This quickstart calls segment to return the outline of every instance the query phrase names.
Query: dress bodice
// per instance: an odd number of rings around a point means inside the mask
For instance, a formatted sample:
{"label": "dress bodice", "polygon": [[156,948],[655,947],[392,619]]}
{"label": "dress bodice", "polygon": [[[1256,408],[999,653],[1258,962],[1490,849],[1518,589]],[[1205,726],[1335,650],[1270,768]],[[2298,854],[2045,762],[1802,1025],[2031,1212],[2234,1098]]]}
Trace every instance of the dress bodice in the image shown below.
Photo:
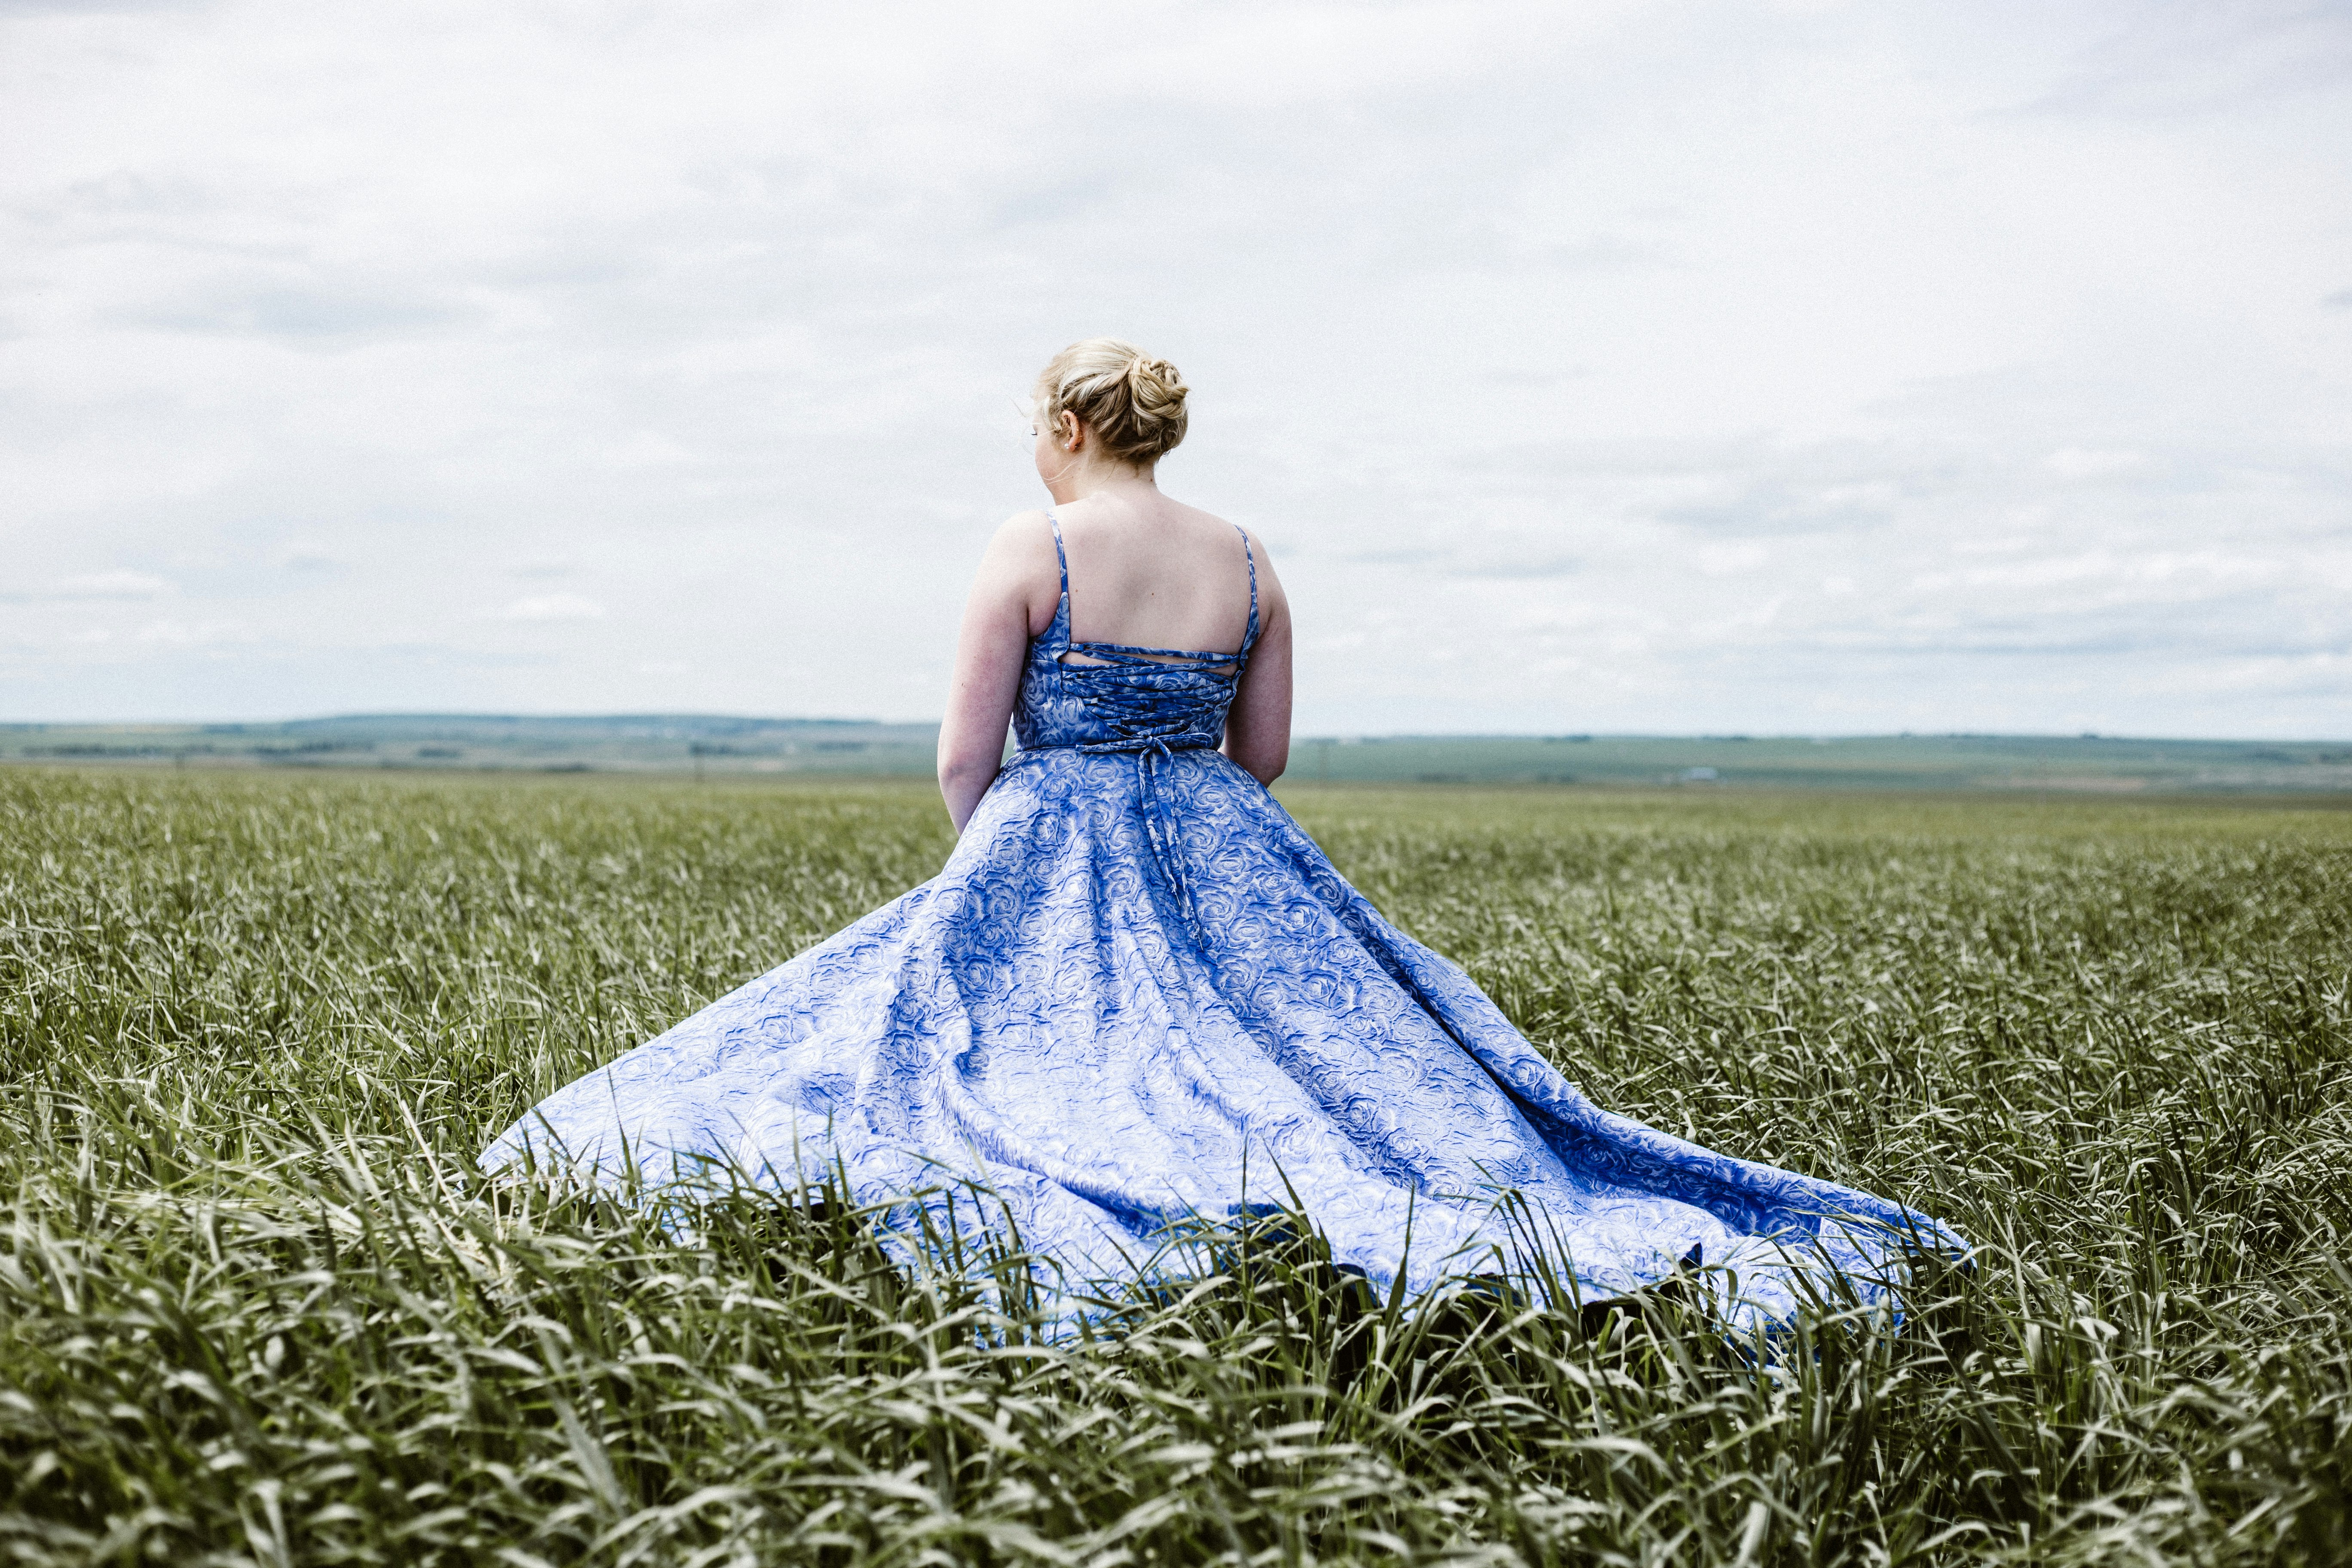
{"label": "dress bodice", "polygon": [[[1068,565],[1057,517],[1050,510],[1062,584],[1054,621],[1030,644],[1013,722],[1022,751],[1063,748],[1098,752],[1175,751],[1216,748],[1222,742],[1225,719],[1259,631],[1259,605],[1254,551],[1243,530],[1251,605],[1244,644],[1236,654],[1072,641]],[[1071,652],[1100,663],[1068,663],[1063,656]]]}

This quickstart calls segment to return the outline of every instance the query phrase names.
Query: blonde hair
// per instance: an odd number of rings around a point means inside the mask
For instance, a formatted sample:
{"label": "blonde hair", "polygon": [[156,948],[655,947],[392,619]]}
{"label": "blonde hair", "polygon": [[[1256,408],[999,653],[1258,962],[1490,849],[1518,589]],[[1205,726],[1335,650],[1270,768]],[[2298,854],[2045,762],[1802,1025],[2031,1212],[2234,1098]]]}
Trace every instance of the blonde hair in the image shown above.
{"label": "blonde hair", "polygon": [[1175,367],[1118,339],[1100,337],[1075,342],[1056,354],[1040,375],[1034,400],[1035,417],[1045,426],[1058,426],[1062,413],[1070,413],[1094,433],[1110,457],[1138,467],[1149,467],[1181,442],[1187,428],[1186,399],[1189,390]]}

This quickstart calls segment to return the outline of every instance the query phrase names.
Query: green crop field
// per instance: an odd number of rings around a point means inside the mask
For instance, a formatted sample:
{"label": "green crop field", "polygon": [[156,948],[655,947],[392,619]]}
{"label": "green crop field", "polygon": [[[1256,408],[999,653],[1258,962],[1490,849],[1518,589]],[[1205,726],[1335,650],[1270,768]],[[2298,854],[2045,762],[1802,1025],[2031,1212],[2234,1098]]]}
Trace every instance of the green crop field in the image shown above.
{"label": "green crop field", "polygon": [[1098,1341],[1051,1343],[955,1284],[894,1271],[855,1223],[717,1194],[671,1226],[592,1194],[492,1189],[471,1165],[487,1137],[541,1095],[935,871],[950,840],[921,784],[465,775],[16,770],[0,786],[0,1559],[16,1563],[2336,1563],[2352,1535],[2352,812],[2249,802],[1299,787],[1285,796],[1348,873],[1402,924],[1460,961],[1601,1102],[1722,1149],[1906,1197],[1981,1241],[1975,1268],[1921,1281],[1906,1322],[1827,1310],[1759,1362],[1668,1302],[1588,1334],[1576,1314],[1475,1294],[1419,1307],[1350,1295],[1297,1238],[1254,1241],[1184,1296],[1143,1301]]}

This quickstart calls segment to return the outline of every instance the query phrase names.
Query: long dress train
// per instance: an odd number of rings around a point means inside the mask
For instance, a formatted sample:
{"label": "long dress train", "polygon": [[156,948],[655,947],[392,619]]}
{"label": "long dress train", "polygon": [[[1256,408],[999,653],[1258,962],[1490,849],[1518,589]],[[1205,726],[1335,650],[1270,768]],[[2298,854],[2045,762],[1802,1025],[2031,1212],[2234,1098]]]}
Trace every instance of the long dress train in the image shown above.
{"label": "long dress train", "polygon": [[1463,971],[1387,922],[1261,785],[1214,749],[1260,622],[1247,534],[1250,627],[1239,655],[1072,643],[1066,556],[1056,617],[1029,649],[1014,721],[1020,746],[978,807],[941,874],[540,1103],[483,1155],[493,1170],[529,1156],[664,1183],[715,1163],[781,1191],[842,1177],[860,1204],[971,1182],[988,1200],[934,1207],[975,1251],[1012,1236],[1077,1286],[1127,1279],[1171,1233],[1269,1205],[1305,1211],[1344,1268],[1418,1291],[1452,1274],[1509,1272],[1538,1253],[1589,1297],[1623,1294],[1702,1262],[1738,1269],[1740,1316],[1783,1316],[1832,1269],[1876,1297],[1906,1246],[1965,1247],[1940,1224],[1882,1197],[1708,1151],[1595,1107],[1530,1047]]}

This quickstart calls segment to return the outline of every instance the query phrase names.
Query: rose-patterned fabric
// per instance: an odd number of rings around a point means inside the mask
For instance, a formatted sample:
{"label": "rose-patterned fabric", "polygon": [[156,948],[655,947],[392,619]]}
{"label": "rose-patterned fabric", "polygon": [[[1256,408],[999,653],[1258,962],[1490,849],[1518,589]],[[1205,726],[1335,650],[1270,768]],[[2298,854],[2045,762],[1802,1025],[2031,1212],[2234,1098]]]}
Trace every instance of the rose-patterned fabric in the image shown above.
{"label": "rose-patterned fabric", "polygon": [[939,876],[544,1100],[485,1152],[493,1170],[530,1155],[662,1184],[719,1164],[789,1194],[832,1177],[862,1204],[898,1200],[910,1235],[917,1208],[972,1252],[1009,1242],[1059,1267],[1068,1286],[1133,1279],[1171,1235],[1272,1205],[1308,1215],[1343,1268],[1420,1291],[1452,1275],[1522,1273],[1537,1257],[1590,1297],[1621,1295],[1702,1264],[1737,1269],[1741,1316],[1781,1317],[1837,1270],[1866,1299],[1883,1293],[1906,1245],[1961,1250],[1957,1235],[1902,1205],[1853,1189],[1719,1154],[1596,1108],[1529,1045],[1461,969],[1392,926],[1349,885],[1262,784],[1213,749],[1258,628],[1255,555],[1248,555],[1252,612],[1238,654],[1072,643],[1067,568],[1054,625],[1031,645],[1014,720],[1019,743]]}

